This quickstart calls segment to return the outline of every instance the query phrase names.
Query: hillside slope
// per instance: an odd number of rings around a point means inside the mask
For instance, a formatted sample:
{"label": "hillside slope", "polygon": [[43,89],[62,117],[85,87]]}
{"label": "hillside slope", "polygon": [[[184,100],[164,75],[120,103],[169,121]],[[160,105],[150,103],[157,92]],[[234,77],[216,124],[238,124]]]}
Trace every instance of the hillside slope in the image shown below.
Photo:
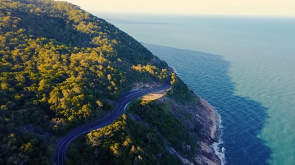
{"label": "hillside slope", "polygon": [[[0,133],[0,164],[51,164],[54,156],[54,144],[57,139],[75,127],[100,119],[109,114],[114,108],[121,94],[130,90],[139,84],[150,84],[159,85],[172,78],[173,89],[169,94],[169,98],[178,104],[197,103],[200,99],[194,95],[181,80],[176,77],[166,63],[160,60],[134,39],[111,24],[82,10],[77,6],[64,2],[57,2],[50,0],[0,0]],[[71,164],[95,163],[99,161],[114,164],[154,163],[159,164],[181,164],[180,157],[169,149],[171,145],[178,153],[191,161],[197,152],[199,145],[197,139],[201,133],[199,127],[203,124],[195,125],[193,133],[182,120],[178,119],[166,103],[150,102],[136,102],[131,107],[128,114],[104,129],[95,131],[80,140],[77,146],[72,146],[69,151],[67,162]],[[146,120],[134,109],[156,111],[143,116],[149,119],[148,123],[135,122],[133,116]],[[83,145],[88,159],[80,159],[75,148],[81,147]],[[106,134],[112,136],[97,141],[97,136]],[[129,159],[125,161],[119,158],[127,154]],[[163,123],[172,122],[170,126]],[[162,120],[162,115],[167,117]],[[185,115],[191,115],[184,111]],[[144,134],[148,136],[138,136]]]}
{"label": "hillside slope", "polygon": [[0,102],[1,156],[6,163],[12,162],[29,162],[30,165],[34,159],[40,159],[43,155],[45,160],[51,152],[38,146],[43,143],[43,138],[39,138],[34,135],[20,132],[46,132],[54,136],[59,136],[65,133],[70,129],[78,125],[89,122],[102,117],[113,109],[115,103],[123,92],[130,90],[134,82],[164,82],[168,77],[167,66],[166,62],[154,62],[157,58],[133,38],[107,22],[92,15],[69,3],[46,0],[23,0],[15,1],[0,0],[0,82],[1,86],[0,95]]}

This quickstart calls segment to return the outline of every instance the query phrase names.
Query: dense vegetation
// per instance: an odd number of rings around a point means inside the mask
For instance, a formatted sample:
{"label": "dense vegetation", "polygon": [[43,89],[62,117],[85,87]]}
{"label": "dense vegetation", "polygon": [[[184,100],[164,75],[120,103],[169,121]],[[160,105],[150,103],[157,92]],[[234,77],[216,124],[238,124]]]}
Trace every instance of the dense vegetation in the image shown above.
{"label": "dense vegetation", "polygon": [[72,145],[69,149],[69,159],[66,160],[67,164],[119,164],[181,164],[181,162],[175,155],[171,148],[175,149],[179,153],[188,157],[193,157],[198,146],[196,139],[198,136],[198,130],[193,130],[196,132],[191,132],[188,128],[183,125],[181,121],[173,116],[168,103],[159,101],[145,101],[137,100],[128,107],[127,115],[124,115],[105,128],[98,130],[92,131],[86,135],[86,139],[82,139],[82,146],[80,141],[77,145]]}
{"label": "dense vegetation", "polygon": [[196,101],[197,97],[194,93],[193,91],[189,90],[186,84],[179,78],[174,74],[176,73],[172,73],[171,79],[172,89],[173,90],[169,91],[169,96],[173,98],[175,100],[181,103],[187,103]]}
{"label": "dense vegetation", "polygon": [[[162,136],[166,138],[167,142],[175,149],[180,152],[186,155],[192,156],[197,146],[197,144],[195,140],[195,136],[189,131],[189,129],[184,126],[181,121],[173,116],[170,110],[170,105],[167,103],[159,102],[155,101],[149,102],[137,100],[132,104],[128,108],[128,112],[129,112],[141,118],[143,123],[148,124],[152,128],[156,128]],[[189,149],[185,147],[190,145]]]}
{"label": "dense vegetation", "polygon": [[166,149],[165,142],[160,134],[157,129],[153,128],[149,128],[143,123],[138,123],[124,115],[111,124],[103,129],[92,131],[87,134],[87,141],[84,146],[76,147],[72,146],[69,150],[69,159],[67,160],[67,164],[109,164],[118,165],[125,164],[129,165],[134,164],[156,165],[163,164],[181,164],[180,160],[172,156]]}
{"label": "dense vegetation", "polygon": [[167,64],[160,61],[138,42],[128,35],[107,22],[92,15],[82,10],[77,6],[64,2],[57,2],[50,0],[0,0],[0,112],[0,164],[48,164],[48,159],[52,153],[52,148],[48,147],[43,138],[35,134],[28,134],[21,126],[28,125],[35,127],[39,127],[55,136],[60,136],[75,126],[86,123],[103,116],[111,110],[121,94],[131,88],[132,84],[138,81],[147,82],[153,81],[162,82],[168,79]]}

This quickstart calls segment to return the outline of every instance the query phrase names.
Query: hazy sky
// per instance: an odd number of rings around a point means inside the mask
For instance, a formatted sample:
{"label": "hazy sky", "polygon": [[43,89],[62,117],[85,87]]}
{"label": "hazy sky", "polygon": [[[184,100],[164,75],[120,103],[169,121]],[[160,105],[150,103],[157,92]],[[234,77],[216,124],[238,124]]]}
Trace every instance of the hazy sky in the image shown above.
{"label": "hazy sky", "polygon": [[164,14],[183,14],[206,15],[225,15],[262,16],[290,16],[295,17],[295,0],[64,0],[80,6],[81,8],[90,12],[113,12],[136,13],[141,13]]}

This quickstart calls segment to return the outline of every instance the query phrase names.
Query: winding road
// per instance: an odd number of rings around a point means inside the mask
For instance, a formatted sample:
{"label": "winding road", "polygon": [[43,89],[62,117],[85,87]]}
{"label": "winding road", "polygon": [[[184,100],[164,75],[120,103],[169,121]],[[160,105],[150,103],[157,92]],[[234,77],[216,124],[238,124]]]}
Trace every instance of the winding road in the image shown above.
{"label": "winding road", "polygon": [[123,94],[116,107],[113,113],[109,115],[101,120],[77,128],[60,139],[56,146],[56,154],[55,161],[57,165],[63,165],[66,154],[67,149],[69,144],[77,137],[81,135],[96,129],[102,128],[109,125],[116,119],[121,116],[124,112],[129,103],[133,101],[138,98],[150,93],[159,92],[164,90],[168,90],[171,86],[169,81],[167,82],[161,86],[157,87],[153,89],[141,89]]}

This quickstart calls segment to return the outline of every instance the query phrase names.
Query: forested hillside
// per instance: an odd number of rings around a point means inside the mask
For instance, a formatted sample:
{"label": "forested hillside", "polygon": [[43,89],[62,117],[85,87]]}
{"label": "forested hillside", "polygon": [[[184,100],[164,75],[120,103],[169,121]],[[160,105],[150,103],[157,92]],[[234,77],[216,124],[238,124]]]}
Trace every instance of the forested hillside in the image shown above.
{"label": "forested hillside", "polygon": [[159,60],[137,41],[111,24],[82,10],[77,6],[64,2],[57,2],[50,0],[0,0],[0,112],[0,164],[48,164],[55,148],[48,141],[37,133],[26,131],[30,128],[38,128],[57,138],[76,126],[101,118],[114,108],[117,101],[122,93],[129,90],[134,82],[153,82],[162,83],[170,77],[167,64]]}

